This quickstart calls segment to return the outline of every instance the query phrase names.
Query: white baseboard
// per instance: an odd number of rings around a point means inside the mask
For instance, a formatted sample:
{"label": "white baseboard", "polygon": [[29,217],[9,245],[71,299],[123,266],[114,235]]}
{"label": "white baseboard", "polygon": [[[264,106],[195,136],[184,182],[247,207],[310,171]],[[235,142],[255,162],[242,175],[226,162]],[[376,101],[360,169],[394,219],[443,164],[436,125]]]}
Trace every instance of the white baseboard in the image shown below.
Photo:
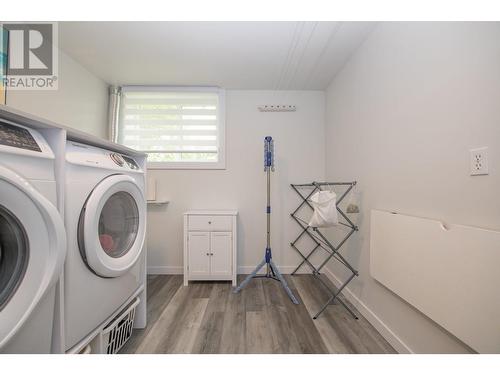
{"label": "white baseboard", "polygon": [[[163,274],[168,275],[179,275],[183,274],[183,266],[148,266],[147,270],[147,274],[155,275],[159,275]],[[255,268],[255,266],[238,266],[238,274],[248,274],[252,272]],[[296,266],[278,266],[281,273],[284,274],[289,274],[295,270]],[[265,273],[265,266],[262,270],[260,273]],[[299,274],[303,273],[302,271],[298,271]]]}
{"label": "white baseboard", "polygon": [[181,266],[148,266],[147,270],[147,274],[154,275],[182,275],[183,273],[183,267]]}
{"label": "white baseboard", "polygon": [[[412,354],[414,353],[384,322],[366,305],[347,287],[345,287],[342,293],[346,299],[356,307],[356,308],[393,347],[398,353]],[[330,281],[338,287],[342,284],[341,280],[329,270],[325,268],[323,274],[327,276]]]}

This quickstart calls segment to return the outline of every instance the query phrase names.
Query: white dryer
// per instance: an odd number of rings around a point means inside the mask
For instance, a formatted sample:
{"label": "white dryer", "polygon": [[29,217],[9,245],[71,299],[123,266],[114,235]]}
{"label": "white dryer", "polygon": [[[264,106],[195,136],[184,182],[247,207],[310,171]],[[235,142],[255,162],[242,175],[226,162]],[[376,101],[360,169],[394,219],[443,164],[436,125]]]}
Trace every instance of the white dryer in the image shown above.
{"label": "white dryer", "polygon": [[66,148],[66,178],[65,221],[68,240],[68,252],[65,265],[64,312],[66,349],[69,350],[93,333],[105,321],[118,311],[128,299],[144,287],[145,274],[145,241],[146,219],[145,175],[134,155],[122,154],[76,142],[68,141]]}
{"label": "white dryer", "polygon": [[54,154],[47,142],[39,132],[4,120],[0,120],[0,353],[50,353],[53,333],[56,282],[59,278],[63,267],[66,250],[66,238],[62,219],[57,209],[57,186],[55,180],[55,162]]}

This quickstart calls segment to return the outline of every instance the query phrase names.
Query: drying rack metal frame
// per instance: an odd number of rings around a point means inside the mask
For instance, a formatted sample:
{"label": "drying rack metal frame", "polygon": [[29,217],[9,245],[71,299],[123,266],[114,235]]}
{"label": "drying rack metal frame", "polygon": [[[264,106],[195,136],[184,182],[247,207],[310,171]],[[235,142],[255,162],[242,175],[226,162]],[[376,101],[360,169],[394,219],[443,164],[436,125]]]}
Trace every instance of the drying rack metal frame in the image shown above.
{"label": "drying rack metal frame", "polygon": [[[293,276],[305,264],[310,268],[314,277],[327,289],[331,296],[321,308],[312,318],[316,320],[326,308],[336,300],[356,319],[359,319],[349,306],[339,297],[344,288],[352,281],[354,277],[359,275],[358,271],[338,252],[345,243],[358,229],[358,228],[341,209],[339,205],[346,197],[356,185],[356,181],[350,182],[314,182],[306,184],[291,184],[292,189],[299,195],[302,201],[299,205],[290,215],[301,228],[301,232],[295,240],[289,244],[298,253],[302,260],[292,273]],[[336,246],[323,234],[319,228],[309,226],[308,222],[299,217],[298,214],[304,205],[308,206],[312,210],[314,210],[308,199],[316,192],[326,187],[347,187],[337,200],[337,211],[345,222],[339,220],[339,224],[349,228],[348,232],[344,236]],[[333,290],[325,281],[321,279],[321,269],[333,258],[347,268],[352,273],[337,290]],[[312,263],[310,259],[313,254],[321,248],[329,255],[317,266]],[[299,249],[298,244],[299,240],[306,235],[314,242],[312,250],[307,251]],[[305,191],[306,188],[312,191]]]}

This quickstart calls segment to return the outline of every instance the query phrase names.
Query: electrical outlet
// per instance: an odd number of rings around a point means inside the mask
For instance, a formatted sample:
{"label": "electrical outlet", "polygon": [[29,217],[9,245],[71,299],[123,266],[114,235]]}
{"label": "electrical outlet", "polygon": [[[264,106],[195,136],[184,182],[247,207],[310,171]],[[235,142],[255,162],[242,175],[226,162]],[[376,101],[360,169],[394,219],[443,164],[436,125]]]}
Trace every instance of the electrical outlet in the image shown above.
{"label": "electrical outlet", "polygon": [[483,148],[471,149],[470,152],[470,176],[483,175],[488,175],[489,171],[488,170],[488,147],[481,147]]}

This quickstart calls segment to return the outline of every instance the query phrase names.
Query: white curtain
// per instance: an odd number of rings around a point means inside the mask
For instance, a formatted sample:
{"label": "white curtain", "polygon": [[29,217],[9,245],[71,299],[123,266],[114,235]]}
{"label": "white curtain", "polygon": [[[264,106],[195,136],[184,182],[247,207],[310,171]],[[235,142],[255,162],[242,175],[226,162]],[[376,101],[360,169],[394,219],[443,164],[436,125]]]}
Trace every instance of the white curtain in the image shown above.
{"label": "white curtain", "polygon": [[109,86],[109,111],[108,116],[109,136],[110,140],[114,142],[118,142],[118,126],[122,89],[118,86]]}

